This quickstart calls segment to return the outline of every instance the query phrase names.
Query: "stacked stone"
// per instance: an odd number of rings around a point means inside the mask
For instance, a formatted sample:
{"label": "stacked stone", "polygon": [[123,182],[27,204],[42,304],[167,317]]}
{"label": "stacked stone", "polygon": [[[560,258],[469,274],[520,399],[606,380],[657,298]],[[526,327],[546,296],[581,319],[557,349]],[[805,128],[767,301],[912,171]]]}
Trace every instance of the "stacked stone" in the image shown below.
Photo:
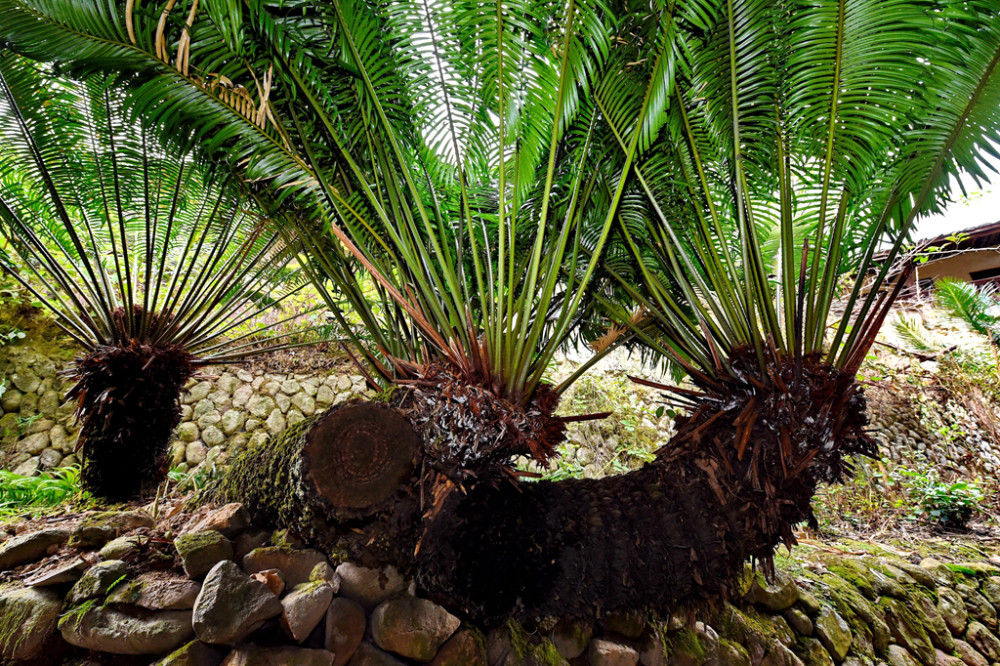
{"label": "stacked stone", "polygon": [[55,527],[10,537],[0,547],[0,569],[5,583],[0,589],[0,662],[64,663],[90,651],[136,656],[136,663],[177,664],[331,664],[357,666],[416,664],[487,666],[833,666],[988,666],[999,663],[1000,558],[953,564],[926,557],[918,564],[870,546],[868,555],[799,551],[771,581],[749,571],[746,591],[739,603],[667,610],[665,615],[610,613],[596,620],[546,619],[527,629],[513,623],[483,633],[442,607],[415,594],[414,586],[391,567],[379,570],[332,560],[283,536],[254,528],[243,506],[232,504],[215,510],[169,541],[144,511],[107,512],[89,516],[69,529]]}
{"label": "stacked stone", "polygon": [[22,475],[34,475],[39,471],[76,463],[77,459],[73,452],[79,427],[73,421],[74,405],[62,401],[67,385],[56,373],[61,367],[50,357],[22,348],[16,353],[12,352],[5,373],[6,389],[0,397],[0,448],[7,453],[4,467]]}
{"label": "stacked stone", "polygon": [[276,374],[229,368],[225,370],[213,381],[202,379],[189,382],[182,400],[182,419],[171,447],[171,465],[186,471],[211,463],[221,463],[247,446],[261,442],[308,416],[366,393],[365,381],[361,375],[341,375],[314,376],[303,374]]}

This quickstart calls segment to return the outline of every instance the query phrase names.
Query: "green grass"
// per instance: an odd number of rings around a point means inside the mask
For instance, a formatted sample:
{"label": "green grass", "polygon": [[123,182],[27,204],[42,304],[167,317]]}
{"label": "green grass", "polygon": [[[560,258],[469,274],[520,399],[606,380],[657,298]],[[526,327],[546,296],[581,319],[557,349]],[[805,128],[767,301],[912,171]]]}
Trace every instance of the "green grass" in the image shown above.
{"label": "green grass", "polygon": [[79,467],[73,466],[42,473],[37,476],[22,476],[0,469],[0,519],[25,513],[33,513],[37,510],[55,507],[77,497],[82,494],[79,483]]}

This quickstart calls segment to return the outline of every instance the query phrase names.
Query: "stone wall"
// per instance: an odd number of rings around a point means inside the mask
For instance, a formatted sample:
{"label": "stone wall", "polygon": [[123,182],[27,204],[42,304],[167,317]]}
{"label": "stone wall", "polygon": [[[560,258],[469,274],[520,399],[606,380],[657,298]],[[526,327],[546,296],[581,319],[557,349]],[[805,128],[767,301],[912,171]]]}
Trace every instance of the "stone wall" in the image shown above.
{"label": "stone wall", "polygon": [[[186,471],[222,462],[249,443],[254,443],[319,410],[365,394],[366,387],[362,376],[335,372],[311,374],[284,374],[233,367],[205,368],[201,377],[190,381],[182,398],[182,420],[175,433],[170,452],[171,466]],[[4,452],[2,467],[25,475],[78,462],[74,450],[79,429],[74,418],[74,405],[63,401],[69,383],[58,374],[70,363],[67,358],[40,353],[27,344],[0,348],[0,375],[7,376],[8,388],[0,398],[0,448]]]}
{"label": "stone wall", "polygon": [[22,525],[0,543],[0,662],[41,664],[280,665],[398,666],[428,663],[438,666],[747,666],[988,666],[1000,662],[997,610],[1000,606],[1000,557],[973,544],[924,542],[911,548],[855,542],[806,544],[778,561],[778,574],[771,581],[749,570],[742,598],[730,603],[641,614],[612,613],[590,618],[546,618],[526,627],[513,622],[489,629],[461,619],[460,613],[421,597],[414,585],[393,568],[371,569],[304,547],[285,533],[256,529],[239,504],[185,514],[178,502],[166,503],[155,521],[147,509],[54,517],[43,524]]}

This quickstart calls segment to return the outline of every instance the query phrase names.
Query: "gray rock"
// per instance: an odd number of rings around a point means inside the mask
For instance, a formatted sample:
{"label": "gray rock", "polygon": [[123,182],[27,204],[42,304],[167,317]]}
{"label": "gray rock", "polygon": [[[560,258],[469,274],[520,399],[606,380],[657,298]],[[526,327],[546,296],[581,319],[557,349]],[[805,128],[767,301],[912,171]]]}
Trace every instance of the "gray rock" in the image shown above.
{"label": "gray rock", "polygon": [[219,666],[226,655],[225,651],[219,648],[207,645],[198,640],[194,640],[179,648],[166,657],[154,663],[153,666]]}
{"label": "gray rock", "polygon": [[487,666],[485,646],[469,629],[464,629],[457,632],[443,644],[431,662],[431,666]]}
{"label": "gray rock", "polygon": [[996,576],[991,576],[982,582],[980,590],[981,593],[994,608],[1000,607],[1000,577]]}
{"label": "gray rock", "polygon": [[823,606],[814,623],[816,634],[834,659],[839,662],[844,660],[852,644],[853,636],[847,623],[838,613],[828,606]]}
{"label": "gray rock", "polygon": [[292,396],[301,391],[301,386],[295,379],[289,378],[282,382],[281,387],[281,391],[288,396]]}
{"label": "gray rock", "polygon": [[291,402],[292,406],[304,415],[307,416],[314,414],[316,410],[316,401],[305,393],[297,393],[291,397]]}
{"label": "gray rock", "polygon": [[964,641],[960,640],[955,641],[956,646],[955,651],[956,655],[968,666],[989,666],[989,662],[973,647]]}
{"label": "gray rock", "polygon": [[39,473],[41,466],[41,461],[39,456],[34,456],[17,465],[12,471],[15,475],[28,477],[35,476]]}
{"label": "gray rock", "polygon": [[242,559],[242,569],[248,574],[256,573],[268,569],[277,569],[281,572],[287,587],[292,588],[302,583],[309,582],[313,569],[319,564],[327,561],[326,555],[316,550],[299,550],[281,547],[264,547],[254,549]]}
{"label": "gray rock", "polygon": [[962,599],[954,590],[946,587],[942,587],[937,589],[938,595],[938,612],[944,620],[949,629],[954,636],[959,636],[963,634],[967,625],[968,619],[968,612]]}
{"label": "gray rock", "polygon": [[369,643],[363,642],[355,651],[347,665],[349,666],[404,666],[403,663]]}
{"label": "gray rock", "polygon": [[935,647],[939,648],[943,651],[950,653],[954,650],[954,640],[947,624],[939,613],[933,600],[922,595],[915,595],[919,597],[917,601],[923,613],[924,626]]}
{"label": "gray rock", "polygon": [[219,425],[226,435],[232,435],[243,427],[245,416],[242,412],[233,409],[229,409],[223,414]]}
{"label": "gray rock", "polygon": [[208,450],[204,443],[200,441],[195,441],[188,444],[185,451],[185,457],[187,462],[193,465],[197,465],[203,462],[207,459]]}
{"label": "gray rock", "polygon": [[746,599],[752,603],[760,605],[772,611],[781,611],[792,606],[799,598],[799,591],[794,581],[784,573],[777,571],[773,582],[768,581],[759,573],[755,576],[746,595]]}
{"label": "gray rock", "polygon": [[979,652],[992,662],[1000,662],[1000,639],[993,635],[986,626],[978,622],[970,622],[964,639]]}
{"label": "gray rock", "polygon": [[969,616],[977,620],[988,627],[992,630],[997,629],[998,623],[997,612],[984,596],[979,593],[975,588],[965,584],[959,584],[954,588],[964,602]]}
{"label": "gray rock", "polygon": [[887,658],[887,663],[891,666],[920,666],[920,663],[904,648],[898,645],[890,645],[888,649]]}
{"label": "gray rock", "polygon": [[147,538],[142,536],[135,535],[118,537],[110,541],[102,547],[99,553],[102,560],[120,560],[131,553],[136,551]]}
{"label": "gray rock", "polygon": [[21,406],[22,400],[24,394],[19,390],[12,388],[8,388],[8,390],[0,396],[0,409],[5,412],[11,413],[18,412]]}
{"label": "gray rock", "polygon": [[203,381],[192,386],[183,397],[183,404],[191,404],[196,403],[206,398],[213,389],[211,382]]}
{"label": "gray rock", "polygon": [[37,432],[39,433],[29,434],[18,442],[17,450],[30,455],[38,455],[49,446],[50,441],[48,432]]}
{"label": "gray rock", "polygon": [[192,422],[185,422],[178,425],[176,431],[177,438],[183,442],[190,443],[198,440],[200,433],[197,425]]}
{"label": "gray rock", "polygon": [[371,617],[372,633],[375,642],[380,648],[408,658],[426,662],[432,659],[440,646],[457,630],[460,624],[459,619],[440,606],[429,601],[408,596],[400,596],[384,602],[376,608]]}
{"label": "gray rock", "polygon": [[940,650],[936,650],[936,661],[935,666],[965,666],[965,663],[959,658],[946,653]]}
{"label": "gray rock", "polygon": [[593,635],[593,625],[588,622],[567,620],[563,619],[558,622],[552,632],[550,637],[558,652],[567,660],[574,659],[582,654],[586,649]]}
{"label": "gray rock", "polygon": [[148,513],[141,511],[105,511],[88,516],[77,525],[71,533],[69,542],[71,546],[88,547],[102,546],[114,538],[138,528],[152,528],[155,522]]}
{"label": "gray rock", "polygon": [[233,645],[244,639],[267,620],[280,615],[283,609],[280,601],[265,585],[248,577],[231,561],[225,560],[220,562],[208,573],[195,603],[193,619],[194,630],[200,640],[207,643]]}
{"label": "gray rock", "polygon": [[327,407],[332,404],[336,396],[335,392],[328,386],[324,385],[318,387],[315,397],[316,404],[320,407]]}
{"label": "gray rock", "polygon": [[922,664],[934,664],[934,648],[925,628],[921,622],[911,610],[906,603],[893,598],[884,597],[879,601],[885,612],[885,619],[895,643],[903,647]]}
{"label": "gray rock", "polygon": [[86,649],[117,654],[158,654],[174,650],[191,638],[192,632],[191,611],[164,611],[156,613],[131,613],[119,607],[85,605],[69,612],[60,619],[58,626],[64,640],[73,645]]}
{"label": "gray rock", "polygon": [[284,632],[295,641],[302,643],[310,634],[324,617],[333,598],[334,591],[331,585],[324,580],[299,585],[281,600],[283,610],[280,620],[280,624]]}
{"label": "gray rock", "polygon": [[146,573],[113,589],[107,598],[107,603],[129,604],[152,610],[189,610],[193,608],[201,587],[197,582],[185,578],[173,576],[166,577],[159,573]]}
{"label": "gray rock", "polygon": [[273,398],[265,395],[257,395],[250,398],[247,403],[247,408],[251,415],[259,419],[266,419],[277,406]]}
{"label": "gray rock", "polygon": [[88,565],[82,558],[76,558],[67,562],[62,560],[54,565],[33,571],[30,577],[23,580],[26,585],[34,587],[48,587],[77,581],[81,578]]}
{"label": "gray rock", "polygon": [[341,596],[333,599],[328,609],[325,620],[325,647],[334,652],[336,656],[334,666],[345,666],[363,640],[367,624],[365,610],[356,602]]}
{"label": "gray rock", "polygon": [[73,605],[77,605],[84,601],[101,597],[110,589],[113,584],[120,583],[127,574],[127,568],[124,562],[117,560],[107,560],[97,564],[87,570],[71,589],[67,597],[67,602]]}
{"label": "gray rock", "polygon": [[219,532],[224,536],[231,539],[250,527],[251,519],[249,513],[241,503],[230,503],[212,511],[194,527],[192,531],[209,530],[214,530]]}
{"label": "gray rock", "polygon": [[195,579],[207,574],[217,563],[223,560],[231,560],[233,556],[233,547],[231,542],[218,531],[211,529],[202,531],[188,533],[174,539],[174,545],[180,555],[185,572],[190,578]]}
{"label": "gray rock", "polygon": [[820,641],[816,639],[805,639],[800,643],[800,647],[797,651],[799,658],[808,666],[833,666],[834,662]]}
{"label": "gray rock", "polygon": [[247,405],[253,394],[253,390],[251,386],[246,384],[240,386],[234,390],[233,394],[232,403],[234,407],[241,407]]}
{"label": "gray rock", "polygon": [[53,590],[28,588],[18,588],[5,590],[0,598],[0,656],[7,660],[24,660],[36,658],[55,631],[62,606],[62,597]]}
{"label": "gray rock", "polygon": [[233,650],[222,662],[222,666],[332,666],[334,662],[334,654],[327,650],[302,648],[290,646],[270,647],[261,647],[254,645],[243,645]]}
{"label": "gray rock", "polygon": [[67,529],[46,529],[13,537],[5,541],[0,547],[0,570],[8,570],[26,563],[35,561],[44,556],[50,547],[60,545],[68,540],[70,533]]}
{"label": "gray rock", "polygon": [[639,658],[638,652],[633,648],[628,646],[602,639],[595,639],[590,643],[589,656],[589,663],[593,666],[637,666]]}
{"label": "gray rock", "polygon": [[775,643],[760,663],[760,666],[804,666],[803,661],[795,654],[785,646],[779,643]]}
{"label": "gray rock", "polygon": [[10,378],[14,386],[20,391],[25,394],[35,393],[41,382],[37,374],[30,369],[20,369],[11,374]]}
{"label": "gray rock", "polygon": [[219,445],[225,442],[226,438],[222,431],[214,425],[210,425],[202,431],[201,436],[204,443],[211,447]]}
{"label": "gray rock", "polygon": [[278,435],[286,428],[286,421],[281,411],[276,407],[267,418],[264,424],[268,431],[272,435]]}
{"label": "gray rock", "polygon": [[337,567],[336,572],[341,578],[340,594],[358,602],[369,612],[385,600],[405,589],[406,583],[396,568],[391,565],[378,570],[359,566],[346,561]]}
{"label": "gray rock", "polygon": [[61,452],[53,448],[43,450],[39,457],[39,465],[41,469],[46,470],[56,467],[62,460],[63,456]]}
{"label": "gray rock", "polygon": [[784,611],[784,617],[791,627],[798,633],[804,636],[812,636],[814,627],[812,621],[806,613],[797,608],[789,608]]}
{"label": "gray rock", "polygon": [[64,453],[71,453],[75,443],[75,438],[71,437],[63,426],[56,424],[49,432],[50,445],[54,448]]}

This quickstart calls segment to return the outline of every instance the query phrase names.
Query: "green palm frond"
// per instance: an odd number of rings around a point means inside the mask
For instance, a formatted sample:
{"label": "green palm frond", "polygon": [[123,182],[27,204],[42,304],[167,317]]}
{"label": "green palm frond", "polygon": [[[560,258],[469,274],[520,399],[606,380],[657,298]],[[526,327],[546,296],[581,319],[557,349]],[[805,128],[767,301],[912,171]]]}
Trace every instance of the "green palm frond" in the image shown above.
{"label": "green palm frond", "polygon": [[945,277],[935,281],[934,296],[937,303],[952,315],[964,321],[975,331],[986,336],[995,344],[1000,338],[1000,304],[996,299],[997,289],[992,285],[978,286],[955,278]]}
{"label": "green palm frond", "polygon": [[51,75],[10,54],[0,57],[0,211],[0,231],[16,260],[6,267],[54,313],[61,326],[87,350],[135,341],[156,346],[179,345],[205,363],[239,359],[260,348],[259,338],[233,331],[308,283],[294,263],[295,252],[252,205],[240,199],[226,173],[205,168],[183,153],[162,146],[145,132],[133,129],[122,109],[117,91],[97,78],[78,84]]}

